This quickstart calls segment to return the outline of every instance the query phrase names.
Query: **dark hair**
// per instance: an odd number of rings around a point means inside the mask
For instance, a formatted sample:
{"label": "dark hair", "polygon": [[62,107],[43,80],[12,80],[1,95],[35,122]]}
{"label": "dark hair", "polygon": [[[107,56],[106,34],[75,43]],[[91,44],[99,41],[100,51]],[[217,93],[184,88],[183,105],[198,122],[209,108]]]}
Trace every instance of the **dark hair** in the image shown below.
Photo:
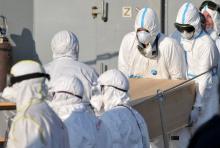
{"label": "dark hair", "polygon": [[220,138],[219,140],[220,134],[220,116],[218,115],[216,115],[208,121],[199,128],[195,133],[191,139],[189,143],[188,148],[220,148]]}

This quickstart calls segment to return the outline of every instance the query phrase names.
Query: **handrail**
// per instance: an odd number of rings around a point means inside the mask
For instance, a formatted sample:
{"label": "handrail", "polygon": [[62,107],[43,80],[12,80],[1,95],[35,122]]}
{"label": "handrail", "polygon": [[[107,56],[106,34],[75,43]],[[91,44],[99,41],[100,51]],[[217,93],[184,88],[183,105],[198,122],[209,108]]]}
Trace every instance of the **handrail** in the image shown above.
{"label": "handrail", "polygon": [[0,138],[0,145],[4,144],[5,140],[5,138],[1,137]]}
{"label": "handrail", "polygon": [[16,104],[12,102],[0,102],[0,110],[16,110]]}

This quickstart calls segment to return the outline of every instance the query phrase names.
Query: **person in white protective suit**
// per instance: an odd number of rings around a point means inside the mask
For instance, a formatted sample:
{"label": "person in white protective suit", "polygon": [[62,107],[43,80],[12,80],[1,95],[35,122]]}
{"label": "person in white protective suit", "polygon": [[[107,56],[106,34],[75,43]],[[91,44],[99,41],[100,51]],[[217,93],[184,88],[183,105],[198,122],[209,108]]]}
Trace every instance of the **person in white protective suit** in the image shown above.
{"label": "person in white protective suit", "polygon": [[183,51],[178,43],[174,40],[162,34],[159,29],[160,27],[157,15],[151,8],[145,8],[141,9],[138,13],[136,17],[135,24],[135,31],[131,32],[124,36],[121,45],[119,53],[118,65],[118,69],[122,71],[126,76],[131,78],[134,77],[140,78],[141,77],[155,78],[164,79],[182,79],[185,77],[184,73],[185,69],[184,56]]}
{"label": "person in white protective suit", "polygon": [[84,93],[83,102],[85,103],[89,103],[89,99],[91,98],[91,87],[93,83],[97,80],[98,76],[95,70],[91,67],[85,64],[78,61],[79,51],[79,43],[77,38],[75,34],[69,31],[61,31],[57,33],[56,33],[53,38],[51,42],[51,46],[53,54],[53,60],[45,66],[45,68],[46,72],[50,74],[51,78],[51,82],[50,80],[48,84],[49,91],[50,93],[50,88],[53,87],[53,83],[55,79],[59,78],[61,76],[75,76],[80,79],[83,84],[84,89]]}
{"label": "person in white protective suit", "polygon": [[[218,50],[218,53],[220,53],[220,21],[220,6],[214,2],[210,1],[205,1],[201,4],[200,9],[201,12],[205,18],[205,29],[206,31],[211,37],[215,42]],[[220,58],[219,56],[218,67],[218,76],[220,79]]]}
{"label": "person in white protective suit", "polygon": [[68,130],[70,146],[72,148],[103,148],[103,147],[107,148],[111,148],[110,142],[108,137],[107,132],[105,132],[105,128],[101,121],[96,118],[93,114],[87,112],[85,105],[82,101],[84,91],[82,83],[78,78],[74,77],[72,77],[64,76],[57,79],[54,83],[56,83],[52,89],[53,99],[50,105],[62,120],[66,126]]}
{"label": "person in white protective suit", "polygon": [[175,26],[177,31],[172,34],[172,37],[176,39],[180,43],[184,50],[186,58],[187,68],[187,78],[189,79],[194,77],[207,71],[210,71],[195,79],[196,85],[196,97],[192,112],[191,113],[191,119],[192,127],[183,129],[178,133],[179,137],[178,147],[186,147],[191,134],[193,134],[196,129],[202,124],[208,120],[214,115],[218,112],[219,105],[217,87],[218,83],[217,70],[216,68],[217,64],[217,54],[215,49],[215,45],[211,38],[201,28],[200,17],[198,9],[191,3],[185,3],[179,10],[177,16]]}
{"label": "person in white protective suit", "polygon": [[15,98],[16,104],[16,115],[13,119],[10,129],[7,145],[7,148],[69,148],[68,134],[65,126],[58,116],[56,114],[48,105],[45,101],[47,91],[45,83],[45,78],[49,79],[49,75],[45,73],[43,67],[38,63],[34,61],[29,60],[25,61],[21,61],[14,65],[11,69],[10,85],[7,89],[3,91],[3,97],[7,97],[4,92],[10,89],[11,95],[9,99]]}
{"label": "person in white protective suit", "polygon": [[97,88],[92,91],[97,90],[93,94],[91,99],[91,103],[97,111],[105,111],[101,114],[100,119],[102,120],[109,130],[111,135],[112,143],[113,144],[112,148],[149,148],[149,138],[147,126],[144,120],[140,114],[136,111],[130,107],[128,103],[130,99],[128,96],[129,84],[128,80],[123,73],[119,71],[114,69],[115,70],[110,70],[103,73],[98,79],[96,87]]}
{"label": "person in white protective suit", "polygon": [[213,40],[215,40],[219,38],[220,32],[220,9],[219,5],[212,1],[207,0],[205,1],[201,4],[200,9],[201,13],[204,15],[205,19],[205,24],[206,30],[210,35]]}

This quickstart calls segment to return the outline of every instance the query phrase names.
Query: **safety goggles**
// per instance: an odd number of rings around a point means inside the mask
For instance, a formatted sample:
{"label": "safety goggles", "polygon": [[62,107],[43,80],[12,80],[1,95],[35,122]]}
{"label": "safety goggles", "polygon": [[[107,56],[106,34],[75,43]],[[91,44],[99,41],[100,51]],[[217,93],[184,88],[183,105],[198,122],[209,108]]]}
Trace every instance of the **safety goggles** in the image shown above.
{"label": "safety goggles", "polygon": [[37,78],[39,78],[43,77],[49,80],[50,80],[50,75],[45,73],[30,73],[32,74],[28,74],[19,76],[8,75],[7,78],[7,84],[8,86],[12,86],[16,83],[26,80]]}
{"label": "safety goggles", "polygon": [[195,29],[192,25],[186,24],[182,24],[176,23],[174,24],[177,30],[182,33],[182,32],[186,31],[186,32],[190,33],[195,31]]}
{"label": "safety goggles", "polygon": [[145,31],[149,33],[149,31],[147,29],[143,28],[139,28],[138,27],[137,32],[141,31]]}
{"label": "safety goggles", "polygon": [[104,93],[104,88],[105,86],[114,88],[120,91],[124,92],[128,92],[128,90],[126,90],[110,85],[101,85],[100,84],[92,86],[92,96],[99,95]]}
{"label": "safety goggles", "polygon": [[214,2],[210,1],[204,1],[201,5],[199,9],[200,9],[200,12],[204,7],[208,6],[207,7],[212,10],[217,11],[220,13],[220,6]]}

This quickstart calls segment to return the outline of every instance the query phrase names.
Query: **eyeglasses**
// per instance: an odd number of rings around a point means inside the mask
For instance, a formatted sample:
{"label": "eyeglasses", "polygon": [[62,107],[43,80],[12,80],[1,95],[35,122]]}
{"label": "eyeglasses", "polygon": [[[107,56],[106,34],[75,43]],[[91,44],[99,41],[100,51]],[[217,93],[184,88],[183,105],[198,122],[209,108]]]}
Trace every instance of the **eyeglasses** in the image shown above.
{"label": "eyeglasses", "polygon": [[185,31],[189,33],[195,31],[195,28],[191,25],[187,24],[183,24],[175,23],[174,25],[179,32],[181,32],[181,33]]}
{"label": "eyeglasses", "polygon": [[218,11],[220,14],[220,6],[214,2],[206,0],[207,1],[204,1],[201,5],[199,9],[200,9],[200,11],[205,7],[207,6],[209,9]]}

